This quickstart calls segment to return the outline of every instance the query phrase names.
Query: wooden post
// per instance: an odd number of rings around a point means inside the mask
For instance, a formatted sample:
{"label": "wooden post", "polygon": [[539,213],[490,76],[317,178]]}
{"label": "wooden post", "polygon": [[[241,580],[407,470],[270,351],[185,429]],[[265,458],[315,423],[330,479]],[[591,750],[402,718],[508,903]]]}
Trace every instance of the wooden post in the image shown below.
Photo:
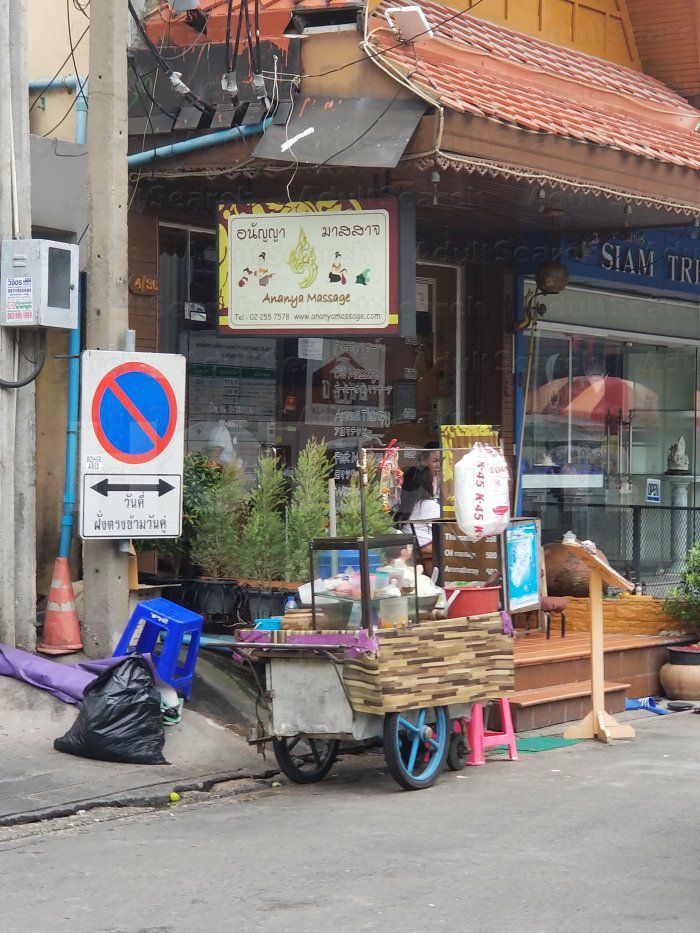
{"label": "wooden post", "polygon": [[590,569],[589,588],[591,632],[591,711],[581,722],[564,730],[564,738],[597,739],[607,743],[612,739],[635,738],[635,731],[632,726],[618,723],[605,709],[604,627],[603,608],[603,582],[609,582],[631,592],[635,586],[615,571],[601,558],[585,549],[579,542],[563,542],[568,546],[577,549],[577,555]]}

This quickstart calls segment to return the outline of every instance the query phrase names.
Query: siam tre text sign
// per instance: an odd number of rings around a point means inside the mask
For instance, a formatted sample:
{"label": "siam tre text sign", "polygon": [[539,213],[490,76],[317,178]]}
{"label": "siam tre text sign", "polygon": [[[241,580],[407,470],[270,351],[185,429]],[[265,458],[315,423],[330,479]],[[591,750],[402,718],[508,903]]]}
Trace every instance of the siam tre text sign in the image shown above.
{"label": "siam tre text sign", "polygon": [[290,333],[338,334],[397,331],[398,327],[398,211],[395,199],[360,200],[220,205],[219,212],[219,325],[221,333]]}
{"label": "siam tre text sign", "polygon": [[83,538],[115,539],[172,538],[181,535],[185,378],[185,357],[171,354],[145,354],[90,350],[82,354],[81,446],[80,455],[80,533]]}

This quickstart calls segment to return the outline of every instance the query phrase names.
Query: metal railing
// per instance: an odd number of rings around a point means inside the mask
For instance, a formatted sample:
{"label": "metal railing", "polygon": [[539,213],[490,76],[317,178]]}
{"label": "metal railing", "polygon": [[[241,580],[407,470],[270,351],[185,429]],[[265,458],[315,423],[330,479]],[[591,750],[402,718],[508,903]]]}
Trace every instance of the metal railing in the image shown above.
{"label": "metal railing", "polygon": [[537,508],[542,521],[544,543],[561,540],[561,536],[568,530],[574,531],[580,540],[592,540],[602,550],[613,567],[642,587],[642,591],[657,597],[665,597],[679,581],[686,555],[692,543],[700,538],[700,508],[694,508],[654,505],[627,505],[559,502],[542,504]]}

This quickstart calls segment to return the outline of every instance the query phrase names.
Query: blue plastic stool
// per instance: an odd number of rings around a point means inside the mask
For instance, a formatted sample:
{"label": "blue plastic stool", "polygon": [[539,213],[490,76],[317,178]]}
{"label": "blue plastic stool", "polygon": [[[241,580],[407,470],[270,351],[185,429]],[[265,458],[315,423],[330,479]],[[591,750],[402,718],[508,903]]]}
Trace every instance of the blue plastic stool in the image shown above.
{"label": "blue plastic stool", "polygon": [[[134,653],[151,655],[159,677],[189,699],[198,653],[203,624],[203,617],[164,598],[156,598],[140,602],[134,611],[114,652],[115,657]],[[184,663],[180,666],[179,659],[185,634],[191,636]],[[143,627],[133,647],[131,642],[138,627],[143,621]],[[161,634],[162,642],[160,654],[154,653]]]}

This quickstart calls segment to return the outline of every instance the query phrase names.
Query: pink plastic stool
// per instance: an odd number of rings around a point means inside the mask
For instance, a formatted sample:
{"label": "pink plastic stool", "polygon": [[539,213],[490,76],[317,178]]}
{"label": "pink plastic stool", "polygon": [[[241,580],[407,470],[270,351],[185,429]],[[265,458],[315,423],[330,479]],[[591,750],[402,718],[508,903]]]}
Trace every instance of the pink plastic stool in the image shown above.
{"label": "pink plastic stool", "polygon": [[507,745],[509,754],[509,760],[514,761],[518,760],[517,748],[510,707],[508,699],[503,698],[499,699],[503,731],[496,732],[484,729],[483,706],[479,703],[473,704],[471,717],[467,724],[467,736],[469,747],[469,752],[466,763],[471,766],[477,766],[486,764],[485,753],[486,748],[502,745]]}

